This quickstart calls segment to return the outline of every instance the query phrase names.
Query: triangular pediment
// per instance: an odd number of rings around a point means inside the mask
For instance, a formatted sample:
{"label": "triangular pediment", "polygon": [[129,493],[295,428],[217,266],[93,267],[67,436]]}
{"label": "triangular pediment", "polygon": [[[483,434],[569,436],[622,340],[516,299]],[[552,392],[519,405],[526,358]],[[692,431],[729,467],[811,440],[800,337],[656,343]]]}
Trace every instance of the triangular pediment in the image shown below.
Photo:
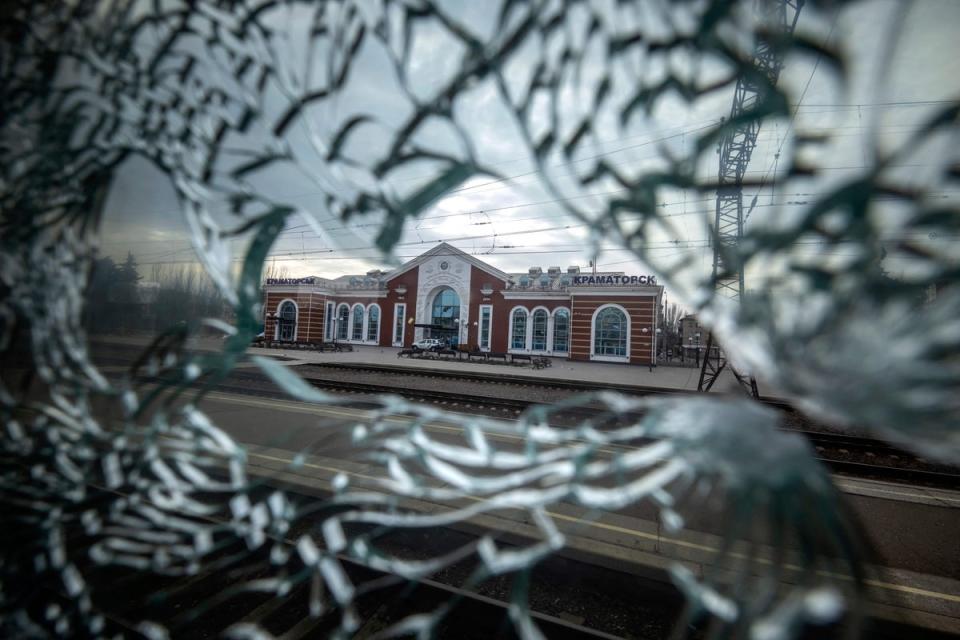
{"label": "triangular pediment", "polygon": [[441,255],[459,258],[496,278],[505,281],[510,281],[510,275],[445,242],[439,244],[403,265],[389,274],[385,279],[389,281],[419,266],[433,257]]}

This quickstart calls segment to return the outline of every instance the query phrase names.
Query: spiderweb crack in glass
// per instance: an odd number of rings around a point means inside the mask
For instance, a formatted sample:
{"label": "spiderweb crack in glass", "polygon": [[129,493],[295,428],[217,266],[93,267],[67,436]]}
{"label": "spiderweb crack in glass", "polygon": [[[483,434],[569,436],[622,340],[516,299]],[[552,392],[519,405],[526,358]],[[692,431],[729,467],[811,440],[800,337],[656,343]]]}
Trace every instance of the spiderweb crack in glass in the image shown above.
{"label": "spiderweb crack in glass", "polygon": [[[5,95],[0,135],[7,157],[0,167],[0,348],[25,362],[37,379],[26,386],[0,381],[4,429],[0,483],[8,520],[2,565],[2,630],[9,635],[103,635],[110,613],[96,578],[104,565],[169,576],[194,576],[269,549],[269,577],[249,580],[170,621],[131,621],[126,631],[158,638],[177,633],[217,603],[247,590],[286,593],[308,584],[311,616],[338,615],[336,636],[348,636],[361,626],[356,599],[379,584],[355,584],[342,565],[350,559],[404,578],[419,579],[468,557],[478,562],[472,585],[497,574],[518,576],[509,615],[521,637],[537,637],[525,586],[536,563],[566,542],[548,510],[567,500],[603,512],[650,500],[671,529],[684,526],[677,505],[722,496],[730,510],[723,550],[698,579],[678,566],[673,577],[690,601],[689,618],[714,617],[717,629],[766,638],[796,635],[803,621],[830,622],[859,597],[858,543],[825,475],[803,442],[775,431],[776,415],[748,401],[704,398],[652,402],[601,394],[529,411],[513,424],[451,414],[383,396],[374,419],[353,429],[354,444],[384,471],[375,491],[357,491],[340,475],[318,534],[290,535],[304,514],[282,491],[260,495],[246,472],[246,451],[198,407],[199,399],[236,365],[263,317],[259,286],[263,263],[279,234],[295,215],[336,245],[324,222],[370,216],[378,221],[375,244],[389,255],[405,225],[443,197],[532,174],[559,209],[589,226],[589,244],[611,242],[630,250],[711,324],[732,360],[817,413],[872,429],[934,457],[958,460],[958,258],[953,245],[960,219],[950,202],[928,197],[958,180],[957,160],[942,148],[956,137],[960,105],[948,102],[894,146],[873,140],[862,171],[827,180],[813,161],[832,152],[824,137],[794,128],[777,151],[781,171],[775,182],[825,196],[754,218],[722,262],[744,274],[762,274],[768,285],[731,305],[689,254],[652,251],[655,242],[684,235],[661,203],[713,195],[720,181],[701,177],[717,142],[736,127],[793,119],[789,90],[772,84],[751,65],[757,47],[773,47],[783,59],[811,59],[836,74],[848,69],[829,43],[811,28],[791,37],[777,36],[748,2],[506,2],[459,7],[430,1],[177,3],[80,2],[16,4],[5,12],[0,73]],[[198,259],[236,316],[221,353],[200,355],[187,348],[201,321],[171,328],[156,339],[130,375],[110,379],[91,361],[84,317],[106,197],[123,161],[144,157],[170,177]],[[536,541],[506,549],[487,534],[468,547],[417,562],[384,553],[362,525],[406,529],[439,526],[502,510],[524,511],[540,535]],[[675,145],[664,139],[655,156],[612,160],[602,143],[656,130],[664,110],[691,117],[747,76],[759,87],[754,107]],[[510,176],[487,157],[478,117],[495,102],[507,118],[496,134],[526,152],[529,171]],[[318,391],[275,362],[260,357],[255,363],[292,396],[326,405],[350,402]],[[391,632],[430,634],[451,613],[451,603],[400,621]],[[599,403],[596,420],[572,430],[549,427],[551,414]],[[762,567],[736,543],[758,544],[746,529],[752,516],[762,521],[772,558]],[[464,443],[436,440],[424,426],[439,419],[463,427]],[[805,548],[793,587],[778,581],[789,552]],[[426,515],[402,506],[407,498],[450,502],[451,509]],[[645,417],[627,428],[603,429],[604,418],[643,408]],[[292,174],[308,184],[320,212],[297,203]],[[232,626],[234,638],[267,634],[257,619]],[[720,234],[703,215],[683,218],[704,238]],[[248,248],[240,270],[233,264],[229,243],[240,238]],[[519,451],[499,444],[498,433],[523,437]],[[823,23],[837,18],[812,2],[806,10]],[[142,372],[165,381],[152,389],[137,385]],[[742,188],[761,190],[764,181],[742,177]],[[903,275],[895,280],[881,263],[895,261]],[[410,418],[406,426],[384,419],[393,414]]]}

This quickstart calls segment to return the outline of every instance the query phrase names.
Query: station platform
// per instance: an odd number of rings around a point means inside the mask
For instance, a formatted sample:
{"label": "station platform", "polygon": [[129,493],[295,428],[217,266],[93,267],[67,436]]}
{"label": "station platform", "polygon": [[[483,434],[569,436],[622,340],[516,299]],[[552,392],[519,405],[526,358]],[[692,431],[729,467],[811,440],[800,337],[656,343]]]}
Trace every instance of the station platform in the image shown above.
{"label": "station platform", "polygon": [[[552,366],[536,370],[530,365],[514,365],[497,362],[487,363],[475,361],[398,357],[400,349],[374,346],[353,345],[353,351],[339,352],[252,348],[248,352],[252,354],[280,356],[292,359],[284,363],[292,366],[307,363],[375,364],[415,368],[438,369],[494,375],[500,373],[525,376],[545,380],[549,379],[657,387],[681,390],[696,391],[699,381],[700,369],[692,366],[661,365],[650,368],[644,365],[573,361],[558,357],[550,358]],[[730,371],[724,371],[711,391],[722,393],[734,391],[739,387]],[[758,382],[761,395],[778,395],[762,385]]]}
{"label": "station platform", "polygon": [[[490,375],[503,374],[525,376],[545,380],[552,379],[626,385],[648,386],[679,390],[696,391],[701,368],[693,366],[682,366],[676,363],[656,366],[651,369],[645,365],[574,361],[561,357],[550,357],[551,366],[536,370],[529,364],[505,364],[501,362],[483,362],[448,359],[426,359],[399,357],[400,348],[360,345],[352,345],[353,351],[333,352],[293,349],[277,349],[250,347],[247,352],[251,355],[263,355],[283,358],[282,364],[290,366],[325,363],[370,364],[430,369],[444,369]],[[92,344],[137,346],[146,347],[150,340],[147,336],[112,336],[92,338]],[[738,391],[738,384],[730,371],[725,369],[710,392],[727,393]],[[190,347],[199,351],[220,351],[223,347],[223,340],[215,338],[196,338],[190,341]],[[776,390],[758,380],[758,388],[761,396],[780,397]],[[255,365],[244,363],[238,366],[246,368]]]}

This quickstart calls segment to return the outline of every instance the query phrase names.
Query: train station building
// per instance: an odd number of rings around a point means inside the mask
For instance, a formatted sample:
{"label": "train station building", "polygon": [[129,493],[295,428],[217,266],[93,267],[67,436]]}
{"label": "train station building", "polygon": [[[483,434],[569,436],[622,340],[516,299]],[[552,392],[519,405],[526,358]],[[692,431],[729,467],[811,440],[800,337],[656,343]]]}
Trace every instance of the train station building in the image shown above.
{"label": "train station building", "polygon": [[492,352],[564,357],[573,360],[649,364],[656,352],[657,331],[656,318],[663,293],[654,276],[607,272],[582,273],[578,267],[533,267],[524,273],[506,273],[444,242],[394,270],[328,279],[319,277],[268,279],[265,284],[264,315],[265,336],[268,340],[313,343],[334,342],[404,348],[423,338],[441,338],[453,347]]}

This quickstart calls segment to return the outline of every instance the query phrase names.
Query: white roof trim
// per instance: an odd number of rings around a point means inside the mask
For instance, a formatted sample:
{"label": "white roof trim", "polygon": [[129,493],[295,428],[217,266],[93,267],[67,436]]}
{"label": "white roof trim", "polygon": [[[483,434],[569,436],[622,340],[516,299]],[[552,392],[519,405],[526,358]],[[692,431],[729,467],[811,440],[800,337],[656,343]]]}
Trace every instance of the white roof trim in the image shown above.
{"label": "white roof trim", "polygon": [[440,254],[447,255],[451,255],[460,258],[474,266],[497,278],[508,282],[512,276],[495,268],[463,251],[444,242],[442,242],[419,256],[411,260],[387,275],[384,280],[388,282],[420,265],[430,258]]}
{"label": "white roof trim", "polygon": [[277,293],[299,293],[308,294],[310,293],[322,295],[330,295],[331,290],[327,288],[319,288],[315,285],[303,284],[305,285],[264,285],[265,292],[270,294]]}
{"label": "white roof trim", "polygon": [[661,291],[639,291],[633,290],[629,291],[615,290],[608,288],[600,290],[589,290],[583,291],[579,290],[570,292],[571,297],[580,296],[607,296],[612,298],[617,297],[629,296],[636,297],[660,297]]}
{"label": "white roof trim", "polygon": [[559,294],[555,292],[552,292],[548,294],[539,294],[536,292],[511,292],[506,291],[502,292],[504,299],[510,299],[515,300],[519,299],[540,300],[570,300],[570,294]]}
{"label": "white roof trim", "polygon": [[388,291],[353,292],[352,292],[336,291],[330,294],[330,297],[334,299],[347,298],[384,298],[388,296]]}

